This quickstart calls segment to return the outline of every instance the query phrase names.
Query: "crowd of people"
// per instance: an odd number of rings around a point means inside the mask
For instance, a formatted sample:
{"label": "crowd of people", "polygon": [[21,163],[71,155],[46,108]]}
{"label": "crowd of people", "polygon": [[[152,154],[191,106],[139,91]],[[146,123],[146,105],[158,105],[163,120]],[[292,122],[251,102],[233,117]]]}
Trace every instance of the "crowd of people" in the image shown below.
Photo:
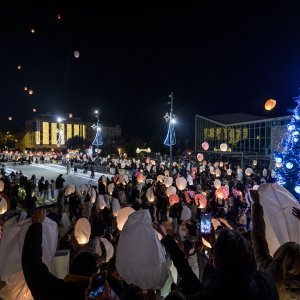
{"label": "crowd of people", "polygon": [[[82,157],[82,161],[107,163],[114,169],[113,176],[99,176],[97,185],[83,184],[79,186],[65,185],[62,174],[54,181],[46,182],[43,177],[37,181],[34,175],[29,179],[19,173],[12,176],[2,169],[3,190],[1,196],[6,199],[9,209],[1,218],[2,238],[0,242],[0,255],[7,251],[6,237],[11,227],[30,219],[30,223],[23,237],[20,266],[26,285],[30,292],[28,298],[22,298],[19,292],[15,293],[21,299],[212,299],[300,299],[300,245],[293,241],[281,245],[275,253],[270,254],[265,229],[264,213],[257,188],[261,185],[274,182],[274,178],[251,166],[245,169],[223,162],[209,163],[205,161],[189,160],[173,162],[151,160],[98,158]],[[44,259],[45,220],[49,219],[56,224],[58,232],[56,242],[56,250],[68,249],[70,254],[70,270],[63,280],[53,274]],[[43,198],[55,189],[59,190],[54,205],[41,209],[36,207],[33,191],[37,190]],[[2,272],[0,263],[0,298],[9,295],[11,285]],[[75,157],[65,157],[61,159],[74,168]],[[300,218],[300,209],[294,208],[292,218]],[[126,168],[131,170],[132,176],[119,171]],[[19,192],[20,187],[25,189],[24,202]],[[125,262],[129,257],[133,263]]]}

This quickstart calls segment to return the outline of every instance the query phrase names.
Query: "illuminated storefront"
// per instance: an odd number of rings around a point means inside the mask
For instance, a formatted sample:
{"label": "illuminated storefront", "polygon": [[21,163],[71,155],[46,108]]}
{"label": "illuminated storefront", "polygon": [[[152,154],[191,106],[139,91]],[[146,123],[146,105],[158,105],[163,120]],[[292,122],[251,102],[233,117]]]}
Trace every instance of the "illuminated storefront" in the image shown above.
{"label": "illuminated storefront", "polygon": [[230,152],[253,153],[271,158],[272,153],[277,147],[284,132],[285,132],[286,124],[290,121],[291,117],[289,116],[267,119],[263,117],[256,116],[245,114],[231,114],[229,115],[218,115],[210,117],[205,117],[198,115],[195,116],[195,150],[202,150],[201,145],[204,141],[209,142],[209,151],[220,151],[220,144],[225,143],[228,145],[228,151]]}

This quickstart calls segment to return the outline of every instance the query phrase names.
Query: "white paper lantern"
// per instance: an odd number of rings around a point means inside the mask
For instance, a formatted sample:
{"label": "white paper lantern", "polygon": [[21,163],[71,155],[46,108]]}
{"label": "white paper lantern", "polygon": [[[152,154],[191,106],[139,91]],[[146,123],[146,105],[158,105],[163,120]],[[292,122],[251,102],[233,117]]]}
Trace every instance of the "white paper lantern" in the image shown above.
{"label": "white paper lantern", "polygon": [[7,210],[8,205],[7,207],[7,201],[3,198],[1,196],[0,201],[0,215],[5,213]]}
{"label": "white paper lantern", "polygon": [[123,207],[119,212],[116,219],[117,221],[117,226],[120,231],[122,231],[123,227],[127,220],[129,216],[130,215],[136,211],[131,207]]}
{"label": "white paper lantern", "polygon": [[164,178],[163,175],[158,175],[157,178],[157,182],[159,182],[163,183],[164,182]]}
{"label": "white paper lantern", "polygon": [[191,175],[188,175],[187,177],[187,181],[189,185],[193,185],[193,179]]}
{"label": "white paper lantern", "polygon": [[150,202],[154,202],[155,199],[153,190],[152,188],[148,188],[146,192],[146,196],[148,201]]}
{"label": "white paper lantern", "polygon": [[89,241],[90,236],[91,232],[91,227],[89,221],[85,218],[81,218],[76,222],[75,227],[74,234],[78,244],[82,245],[88,243]]}
{"label": "white paper lantern", "polygon": [[215,169],[216,168],[219,166],[219,162],[215,162],[214,165]]}
{"label": "white paper lantern", "polygon": [[209,144],[207,142],[203,142],[202,145],[201,145],[203,150],[208,150],[209,148]]}
{"label": "white paper lantern", "polygon": [[173,178],[171,177],[165,176],[164,179],[164,183],[167,188],[171,186],[173,182]]}
{"label": "white paper lantern", "polygon": [[144,177],[142,173],[139,173],[137,177],[137,182],[140,183],[144,182]]}
{"label": "white paper lantern", "polygon": [[224,152],[227,151],[228,147],[229,146],[225,143],[222,143],[220,146],[220,150]]}
{"label": "white paper lantern", "polygon": [[106,252],[106,262],[110,262],[108,261],[113,257],[114,251],[113,245],[105,238],[99,238],[98,240],[97,238],[95,253],[96,253],[101,257],[103,253],[101,248],[100,241],[102,242],[105,248]]}
{"label": "white paper lantern", "polygon": [[197,159],[198,161],[202,161],[204,158],[204,157],[202,153],[198,153],[197,155]]}
{"label": "white paper lantern", "polygon": [[257,164],[257,160],[253,160],[253,166],[256,166]]}
{"label": "white paper lantern", "polygon": [[79,58],[80,56],[80,52],[78,51],[74,51],[74,56],[75,58]]}
{"label": "white paper lantern", "polygon": [[70,184],[66,187],[65,192],[65,196],[69,196],[71,194],[75,192],[75,186],[71,184]]}
{"label": "white paper lantern", "polygon": [[264,168],[263,171],[263,177],[266,177],[267,175],[267,169]]}
{"label": "white paper lantern", "polygon": [[191,219],[192,215],[192,213],[189,207],[185,206],[184,205],[181,213],[181,219],[182,221],[186,221],[190,219]]}
{"label": "white paper lantern", "polygon": [[221,161],[219,164],[220,167],[223,167],[224,165],[225,164]]}
{"label": "white paper lantern", "polygon": [[199,169],[200,172],[204,172],[205,170],[205,166],[201,166]]}
{"label": "white paper lantern", "polygon": [[110,183],[108,186],[108,192],[111,196],[114,190],[114,183]]}
{"label": "white paper lantern", "polygon": [[147,164],[146,169],[149,173],[151,169],[151,167],[152,166],[148,165]]}
{"label": "white paper lantern", "polygon": [[176,194],[176,188],[174,186],[169,186],[166,190],[166,194],[168,198],[171,194]]}
{"label": "white paper lantern", "polygon": [[187,184],[187,180],[183,177],[180,177],[176,179],[176,185],[179,190],[184,190],[186,188]]}
{"label": "white paper lantern", "polygon": [[98,206],[101,211],[103,209],[108,206],[107,205],[105,202],[104,197],[103,195],[99,195],[98,198]]}
{"label": "white paper lantern", "polygon": [[251,168],[247,168],[245,171],[246,176],[251,176],[253,173],[253,169]]}
{"label": "white paper lantern", "polygon": [[227,171],[227,175],[231,176],[232,174],[232,169],[229,168]]}
{"label": "white paper lantern", "polygon": [[164,173],[165,176],[169,176],[169,171],[167,170],[165,170]]}
{"label": "white paper lantern", "polygon": [[118,199],[114,198],[113,197],[112,204],[112,209],[113,217],[117,217],[119,212],[121,209],[120,204]]}
{"label": "white paper lantern", "polygon": [[1,179],[0,181],[0,191],[1,193],[4,189],[4,183]]}
{"label": "white paper lantern", "polygon": [[221,170],[220,169],[216,169],[215,173],[216,177],[220,177],[221,175]]}
{"label": "white paper lantern", "polygon": [[217,178],[214,182],[214,186],[217,190],[221,185],[221,181],[218,179]]}

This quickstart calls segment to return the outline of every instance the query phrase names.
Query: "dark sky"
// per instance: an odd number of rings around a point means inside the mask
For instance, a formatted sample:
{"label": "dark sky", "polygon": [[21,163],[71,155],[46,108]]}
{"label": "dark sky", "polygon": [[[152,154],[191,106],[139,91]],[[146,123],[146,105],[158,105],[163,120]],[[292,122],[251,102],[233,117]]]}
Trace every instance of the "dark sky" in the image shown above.
{"label": "dark sky", "polygon": [[[299,94],[300,80],[300,7],[290,7],[262,5],[257,9],[236,11],[229,9],[201,9],[193,11],[193,15],[183,14],[150,13],[112,14],[103,9],[87,5],[88,1],[82,1],[69,7],[61,5],[62,1],[51,1],[51,5],[45,4],[44,8],[38,7],[30,1],[24,1],[24,7],[1,8],[1,46],[0,50],[1,64],[0,82],[1,96],[0,127],[23,125],[25,119],[31,117],[33,106],[41,113],[48,112],[59,114],[71,112],[86,121],[94,121],[93,110],[98,107],[101,112],[100,118],[103,124],[121,124],[124,136],[135,135],[143,137],[165,134],[167,128],[163,117],[168,109],[168,93],[174,91],[174,107],[178,122],[176,129],[178,137],[194,140],[194,114],[206,115],[241,112],[269,116],[287,115],[288,109],[294,106],[293,97]],[[264,111],[264,103],[269,97],[277,100],[277,107],[271,112]],[[29,96],[23,89],[24,85],[33,88],[34,94]],[[77,50],[81,53],[77,60],[72,53]],[[17,70],[18,63],[22,66],[22,71]],[[35,28],[35,35],[30,32],[30,28]],[[61,20],[57,20],[57,14],[61,14]],[[11,114],[13,121],[7,122]]]}

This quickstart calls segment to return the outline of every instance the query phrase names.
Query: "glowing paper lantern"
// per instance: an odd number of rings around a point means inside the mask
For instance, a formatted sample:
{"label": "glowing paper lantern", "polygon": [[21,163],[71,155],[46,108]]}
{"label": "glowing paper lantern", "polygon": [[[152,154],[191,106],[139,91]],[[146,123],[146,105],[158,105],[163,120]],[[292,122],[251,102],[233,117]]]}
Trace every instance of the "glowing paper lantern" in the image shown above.
{"label": "glowing paper lantern", "polygon": [[107,205],[105,202],[104,197],[103,195],[99,195],[98,198],[98,206],[101,211],[103,209],[108,206]]}
{"label": "glowing paper lantern", "polygon": [[98,238],[97,237],[96,246],[95,253],[96,253],[101,257],[103,253],[101,248],[100,241],[102,242],[105,248],[106,252],[106,262],[108,262],[113,256],[114,252],[114,248],[112,244],[105,238],[100,238],[102,237]]}
{"label": "glowing paper lantern", "polygon": [[144,177],[142,173],[139,173],[137,177],[137,182],[140,183],[144,182]]}
{"label": "glowing paper lantern", "polygon": [[108,186],[108,192],[111,196],[112,194],[112,193],[114,190],[114,183],[110,183]]}
{"label": "glowing paper lantern", "polygon": [[221,188],[221,181],[218,179],[217,178],[214,182],[214,186],[217,190],[220,186]]}
{"label": "glowing paper lantern", "polygon": [[202,153],[198,153],[197,155],[197,159],[198,161],[202,161],[204,158],[204,157]]}
{"label": "glowing paper lantern", "polygon": [[253,166],[256,166],[257,164],[257,160],[253,160]]}
{"label": "glowing paper lantern", "polygon": [[33,28],[31,28],[31,33],[35,34],[34,33],[37,31]]}
{"label": "glowing paper lantern", "polygon": [[72,118],[73,116],[73,114],[71,113],[69,113],[69,118]]}
{"label": "glowing paper lantern", "polygon": [[191,219],[192,215],[191,209],[189,207],[185,206],[184,205],[181,213],[181,220],[183,221],[187,221],[187,220]]}
{"label": "glowing paper lantern", "polygon": [[253,173],[253,169],[251,168],[247,168],[245,171],[246,176],[251,176]]}
{"label": "glowing paper lantern", "polygon": [[275,165],[277,168],[281,168],[282,167],[282,163],[278,162],[276,162]]}
{"label": "glowing paper lantern", "polygon": [[226,200],[228,198],[229,194],[229,189],[226,187],[224,186],[219,187],[215,192],[215,195],[218,199],[222,199]]}
{"label": "glowing paper lantern", "polygon": [[65,192],[65,196],[69,196],[71,194],[75,192],[75,186],[71,184],[70,184],[66,187]]}
{"label": "glowing paper lantern", "polygon": [[225,166],[223,165],[225,164],[221,161],[219,165],[221,167]]}
{"label": "glowing paper lantern", "polygon": [[4,189],[4,181],[0,180],[0,191],[1,193]]}
{"label": "glowing paper lantern", "polygon": [[122,231],[123,227],[127,220],[129,216],[130,215],[136,211],[131,207],[124,207],[126,208],[122,208],[119,212],[116,219],[117,221],[117,226],[120,231]]}
{"label": "glowing paper lantern", "polygon": [[214,165],[215,169],[216,168],[219,166],[219,162],[215,162]]}
{"label": "glowing paper lantern", "polygon": [[61,15],[60,14],[56,14],[58,15],[56,16],[58,20],[61,20]]}
{"label": "glowing paper lantern", "polygon": [[166,190],[166,194],[168,198],[171,194],[176,194],[176,188],[174,186],[169,186]]}
{"label": "glowing paper lantern", "polygon": [[221,175],[221,170],[220,169],[216,169],[215,173],[216,177],[220,177]]}
{"label": "glowing paper lantern", "polygon": [[89,241],[90,236],[91,232],[91,227],[89,221],[85,218],[80,218],[76,223],[74,232],[76,240],[77,240],[78,244],[82,244],[81,245],[88,243]]}
{"label": "glowing paper lantern", "polygon": [[154,202],[155,199],[153,190],[152,188],[148,188],[146,192],[146,196],[148,201],[150,202]]}
{"label": "glowing paper lantern", "polygon": [[207,142],[203,142],[202,145],[201,145],[203,150],[208,150],[209,148],[209,144]]}
{"label": "glowing paper lantern", "polygon": [[79,51],[74,51],[74,56],[75,58],[79,58],[80,54]]}
{"label": "glowing paper lantern", "polygon": [[184,190],[186,188],[187,184],[187,180],[183,177],[180,177],[176,179],[176,185],[179,190]]}
{"label": "glowing paper lantern", "polygon": [[28,92],[31,96],[33,94],[33,90],[30,89]]}
{"label": "glowing paper lantern", "polygon": [[193,185],[193,179],[191,175],[188,175],[187,177],[187,181],[189,185]]}
{"label": "glowing paper lantern", "polygon": [[169,171],[167,170],[165,170],[164,173],[165,176],[169,176]]}
{"label": "glowing paper lantern", "polygon": [[24,89],[26,91],[29,89],[25,86]]}
{"label": "glowing paper lantern", "polygon": [[164,178],[163,175],[158,175],[157,178],[157,182],[159,182],[163,183],[164,182]]}
{"label": "glowing paper lantern", "polygon": [[19,70],[21,70],[21,65],[18,65],[17,68]]}
{"label": "glowing paper lantern", "polygon": [[272,99],[270,99],[266,101],[265,104],[265,110],[269,110],[269,111],[273,109],[276,105],[276,100]]}
{"label": "glowing paper lantern", "polygon": [[11,115],[10,117],[9,115],[8,120],[11,121],[12,119]]}
{"label": "glowing paper lantern", "polygon": [[36,108],[34,108],[31,110],[35,113],[37,111]]}
{"label": "glowing paper lantern", "polygon": [[171,177],[165,176],[164,179],[164,183],[167,188],[171,186],[173,182],[173,178]]}
{"label": "glowing paper lantern", "polygon": [[229,168],[227,171],[227,175],[231,176],[232,174],[232,169]]}
{"label": "glowing paper lantern", "polygon": [[121,209],[120,204],[118,199],[114,198],[113,197],[112,204],[112,209],[113,217],[117,217],[119,212]]}
{"label": "glowing paper lantern", "polygon": [[179,196],[176,194],[171,194],[167,197],[169,198],[169,203],[171,206],[175,204],[175,203],[179,203],[180,201]]}
{"label": "glowing paper lantern", "polygon": [[224,152],[227,151],[228,147],[229,146],[225,143],[222,143],[220,146],[220,150]]}
{"label": "glowing paper lantern", "polygon": [[203,209],[205,208],[207,204],[207,200],[206,195],[205,193],[200,193],[202,194],[196,194],[195,197],[195,202],[198,207]]}
{"label": "glowing paper lantern", "polygon": [[4,198],[0,198],[0,215],[5,213],[7,210],[7,202]]}

